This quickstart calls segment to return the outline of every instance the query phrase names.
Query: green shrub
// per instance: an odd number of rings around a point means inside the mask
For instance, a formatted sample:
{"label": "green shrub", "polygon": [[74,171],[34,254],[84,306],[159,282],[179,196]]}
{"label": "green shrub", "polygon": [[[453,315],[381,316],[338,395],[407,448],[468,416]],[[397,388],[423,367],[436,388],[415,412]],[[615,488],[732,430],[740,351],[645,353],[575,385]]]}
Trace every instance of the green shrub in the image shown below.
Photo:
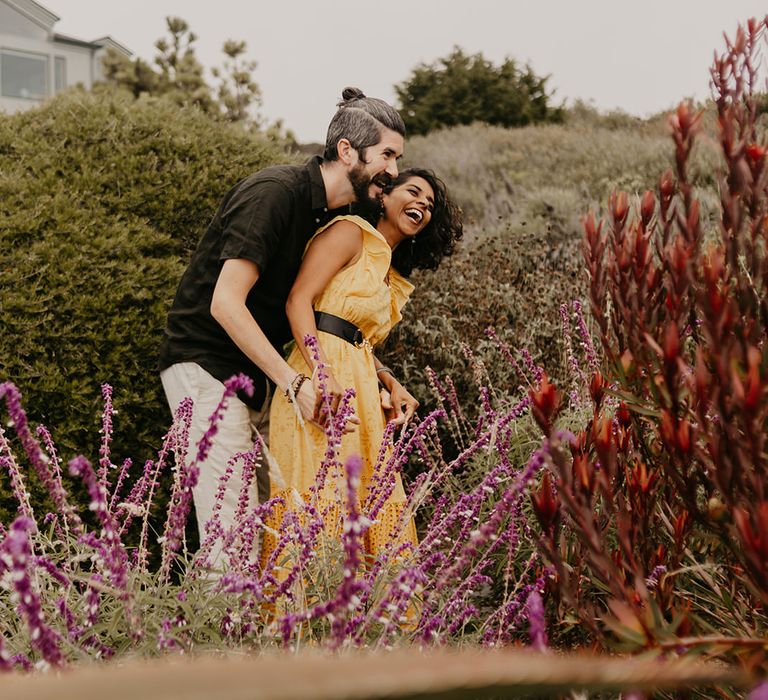
{"label": "green shrub", "polygon": [[0,119],[0,261],[2,285],[0,316],[0,377],[16,382],[24,393],[32,421],[46,423],[56,434],[65,459],[80,451],[93,458],[98,444],[99,385],[106,381],[114,386],[117,409],[115,454],[147,459],[170,421],[154,366],[166,313],[188,255],[225,191],[244,175],[284,158],[265,138],[209,118],[194,108],[181,108],[157,99],[137,100],[115,89],[95,92],[72,91],[46,103],[40,109]]}
{"label": "green shrub", "polygon": [[408,79],[395,87],[401,106],[401,112],[409,134],[425,134],[437,129],[480,122],[507,127],[519,127],[534,123],[562,121],[564,113],[563,107],[553,107],[550,102],[552,94],[547,90],[548,77],[538,77],[528,64],[523,70],[509,57],[498,67],[479,54],[467,55],[456,45],[449,55],[430,64],[419,64],[411,73]]}
{"label": "green shrub", "polygon": [[[462,397],[473,384],[473,369],[464,349],[469,347],[483,364],[494,387],[512,396],[522,381],[509,364],[503,361],[493,342],[485,337],[485,328],[494,327],[502,339],[515,350],[528,349],[536,362],[558,377],[564,376],[563,341],[559,311],[560,303],[585,297],[585,284],[580,272],[579,239],[573,231],[554,218],[537,218],[527,226],[512,226],[498,234],[475,238],[456,259],[445,260],[437,271],[416,273],[413,280],[417,288],[404,312],[403,322],[394,329],[381,356],[389,365],[397,367],[404,382],[420,400],[429,396],[426,366],[432,367],[439,375],[450,374]],[[479,407],[469,404],[463,407],[471,417]]]}

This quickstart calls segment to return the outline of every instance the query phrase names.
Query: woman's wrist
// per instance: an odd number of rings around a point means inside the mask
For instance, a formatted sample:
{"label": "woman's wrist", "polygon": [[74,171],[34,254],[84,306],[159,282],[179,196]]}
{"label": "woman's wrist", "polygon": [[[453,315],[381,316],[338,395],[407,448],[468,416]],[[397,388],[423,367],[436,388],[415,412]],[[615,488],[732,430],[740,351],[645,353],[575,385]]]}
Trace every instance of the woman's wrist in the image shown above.
{"label": "woman's wrist", "polygon": [[394,386],[397,382],[393,372],[389,367],[383,365],[375,370],[379,384],[389,391],[391,391]]}

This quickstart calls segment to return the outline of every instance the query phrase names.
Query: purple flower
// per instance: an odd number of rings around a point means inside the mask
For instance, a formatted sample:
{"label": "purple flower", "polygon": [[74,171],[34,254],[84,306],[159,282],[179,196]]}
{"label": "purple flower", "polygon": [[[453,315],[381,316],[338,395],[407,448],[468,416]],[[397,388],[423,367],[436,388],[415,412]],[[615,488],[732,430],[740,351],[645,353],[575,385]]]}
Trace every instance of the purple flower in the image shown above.
{"label": "purple flower", "polygon": [[91,501],[88,508],[95,512],[102,527],[100,536],[94,542],[99,553],[101,566],[108,573],[111,584],[127,595],[127,582],[128,556],[120,537],[117,524],[107,505],[107,492],[106,487],[95,474],[91,465],[85,457],[79,456],[69,461],[69,470],[71,475],[81,477],[86,485]]}
{"label": "purple flower", "polygon": [[344,553],[343,570],[343,578],[333,599],[316,605],[304,612],[284,614],[277,621],[285,644],[289,641],[296,626],[302,622],[327,617],[331,622],[330,645],[337,649],[344,641],[350,619],[362,604],[362,598],[367,588],[365,581],[358,577],[358,571],[362,563],[363,537],[368,525],[361,517],[358,506],[358,494],[362,461],[358,456],[351,456],[346,463],[346,486],[347,516],[344,522],[342,541]]}
{"label": "purple flower", "polygon": [[584,317],[582,305],[580,300],[577,299],[572,301],[572,306],[576,319],[583,350],[584,350],[588,366],[591,372],[596,372],[599,368],[599,360],[588,328]]}
{"label": "purple flower", "polygon": [[662,565],[657,565],[653,570],[650,575],[646,578],[645,583],[647,588],[651,590],[655,588],[658,584],[661,576],[667,572],[666,566]]}
{"label": "purple flower", "polygon": [[112,437],[112,419],[113,415],[112,396],[112,387],[105,383],[101,387],[104,406],[102,417],[102,426],[100,431],[102,435],[102,439],[99,453],[100,457],[98,475],[99,481],[106,489],[108,482],[108,475],[109,471],[112,466],[110,456],[110,445]]}
{"label": "purple flower", "polygon": [[531,646],[538,651],[546,651],[548,648],[548,640],[546,630],[546,625],[543,602],[539,591],[533,590],[528,597],[527,604],[527,611],[529,626],[529,634]]}
{"label": "purple flower", "polygon": [[[54,490],[53,479],[48,462],[39,445],[30,432],[26,414],[21,405],[21,395],[17,387],[12,382],[8,381],[0,385],[0,397],[4,398],[12,424],[31,463],[37,472],[41,480],[52,494]],[[5,453],[3,459],[11,477],[12,487],[19,503],[22,516],[33,518],[32,511],[29,501],[29,494],[26,489],[17,465],[3,431],[0,427],[0,454]]]}
{"label": "purple flower", "polygon": [[126,458],[121,466],[118,478],[113,489],[110,501],[109,508],[111,512],[114,512],[116,506],[125,480],[132,465],[132,461],[130,458]]}
{"label": "purple flower", "polygon": [[57,632],[46,624],[42,611],[41,599],[33,584],[32,573],[34,563],[30,541],[30,534],[35,531],[36,527],[33,521],[25,517],[19,517],[12,524],[8,533],[0,546],[0,551],[8,557],[11,581],[19,600],[18,607],[19,613],[26,621],[29,633],[31,646],[39,652],[44,660],[53,666],[63,666],[64,657],[59,647],[61,639]]}
{"label": "purple flower", "polygon": [[18,510],[21,516],[33,519],[34,517],[30,500],[30,495],[19,467],[11,452],[2,427],[0,427],[0,452],[5,451],[6,455],[0,454],[0,469],[6,469],[10,477],[11,488],[18,503]]}

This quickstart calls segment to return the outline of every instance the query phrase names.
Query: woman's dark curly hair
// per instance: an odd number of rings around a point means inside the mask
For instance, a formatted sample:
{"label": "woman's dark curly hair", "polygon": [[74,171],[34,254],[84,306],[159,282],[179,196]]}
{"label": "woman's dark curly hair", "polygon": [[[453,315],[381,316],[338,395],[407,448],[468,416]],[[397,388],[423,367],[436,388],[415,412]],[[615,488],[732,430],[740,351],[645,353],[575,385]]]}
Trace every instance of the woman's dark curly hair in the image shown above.
{"label": "woman's dark curly hair", "polygon": [[463,235],[463,226],[461,209],[449,198],[445,184],[430,170],[418,168],[410,168],[400,172],[397,178],[385,188],[384,193],[387,194],[413,177],[421,177],[429,183],[434,193],[434,207],[430,222],[414,239],[400,243],[394,250],[392,256],[392,266],[403,276],[409,276],[414,269],[436,269],[443,258],[454,253],[457,243]]}

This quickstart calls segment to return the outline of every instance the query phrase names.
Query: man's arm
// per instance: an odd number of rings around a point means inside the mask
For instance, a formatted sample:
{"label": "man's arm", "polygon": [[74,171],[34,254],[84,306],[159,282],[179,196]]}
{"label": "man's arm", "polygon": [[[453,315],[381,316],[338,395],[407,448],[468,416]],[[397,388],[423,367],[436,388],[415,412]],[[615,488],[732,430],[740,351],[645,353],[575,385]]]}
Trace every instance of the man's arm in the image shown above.
{"label": "man's arm", "polygon": [[[285,391],[296,376],[296,371],[292,369],[270,343],[246,306],[247,295],[260,276],[256,263],[243,259],[228,259],[223,264],[214,291],[210,310],[213,317],[222,327],[239,349],[271,379],[281,391]],[[315,400],[314,390],[309,382],[303,382],[297,398],[300,411],[305,420],[311,420],[314,412]]]}

